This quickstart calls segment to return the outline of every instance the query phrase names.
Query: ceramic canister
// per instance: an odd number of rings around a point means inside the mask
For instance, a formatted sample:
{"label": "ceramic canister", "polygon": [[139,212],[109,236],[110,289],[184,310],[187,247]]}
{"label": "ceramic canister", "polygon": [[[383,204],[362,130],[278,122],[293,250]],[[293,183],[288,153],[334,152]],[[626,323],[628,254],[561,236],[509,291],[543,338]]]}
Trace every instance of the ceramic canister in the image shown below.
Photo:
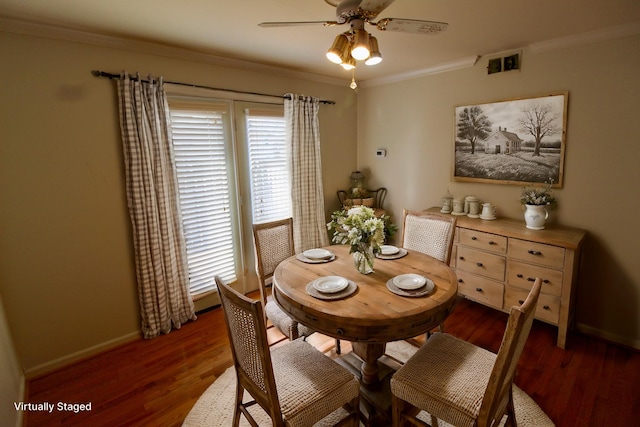
{"label": "ceramic canister", "polygon": [[453,199],[453,212],[459,214],[464,213],[464,200],[462,199]]}
{"label": "ceramic canister", "polygon": [[486,218],[494,218],[496,215],[496,206],[495,206],[490,203],[484,203],[483,202],[482,207],[481,217]]}

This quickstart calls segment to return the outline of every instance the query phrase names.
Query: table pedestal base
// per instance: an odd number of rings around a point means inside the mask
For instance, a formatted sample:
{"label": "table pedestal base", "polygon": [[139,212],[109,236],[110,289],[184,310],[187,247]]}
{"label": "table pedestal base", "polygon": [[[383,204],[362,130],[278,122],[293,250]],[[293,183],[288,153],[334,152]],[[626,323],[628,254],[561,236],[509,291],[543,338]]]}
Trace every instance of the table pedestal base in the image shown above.
{"label": "table pedestal base", "polygon": [[354,353],[362,359],[361,374],[361,382],[365,384],[374,384],[380,381],[378,373],[379,368],[378,365],[378,359],[384,354],[386,345],[385,343],[369,343],[353,342],[352,344]]}
{"label": "table pedestal base", "polygon": [[379,360],[376,360],[376,381],[369,383],[363,382],[363,365],[366,363],[354,353],[348,353],[338,357],[337,361],[356,375],[361,380],[360,395],[360,403],[361,421],[365,427],[384,427],[392,425],[391,399],[390,381],[391,377],[401,365],[394,360],[386,356],[382,355]]}

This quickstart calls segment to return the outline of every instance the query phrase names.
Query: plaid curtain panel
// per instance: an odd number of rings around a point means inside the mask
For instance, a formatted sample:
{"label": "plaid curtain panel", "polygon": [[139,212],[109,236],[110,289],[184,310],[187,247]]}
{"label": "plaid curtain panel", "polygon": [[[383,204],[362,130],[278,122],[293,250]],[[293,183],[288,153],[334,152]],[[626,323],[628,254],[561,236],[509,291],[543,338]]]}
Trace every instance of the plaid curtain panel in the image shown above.
{"label": "plaid curtain panel", "polygon": [[126,191],[133,234],[139,301],[141,312],[142,333],[145,338],[151,338],[170,331],[173,327],[178,328],[186,321],[195,319],[194,305],[188,289],[188,273],[181,215],[179,209],[173,149],[171,138],[169,111],[162,78],[142,80],[139,75],[132,79],[124,71],[118,83],[120,120],[125,164]]}
{"label": "plaid curtain panel", "polygon": [[292,202],[294,237],[294,245],[298,253],[311,248],[321,247],[329,245],[324,208],[324,195],[323,191],[318,112],[319,108],[319,100],[311,97],[304,97],[294,94],[286,94],[285,99],[286,140],[290,158],[292,195]]}

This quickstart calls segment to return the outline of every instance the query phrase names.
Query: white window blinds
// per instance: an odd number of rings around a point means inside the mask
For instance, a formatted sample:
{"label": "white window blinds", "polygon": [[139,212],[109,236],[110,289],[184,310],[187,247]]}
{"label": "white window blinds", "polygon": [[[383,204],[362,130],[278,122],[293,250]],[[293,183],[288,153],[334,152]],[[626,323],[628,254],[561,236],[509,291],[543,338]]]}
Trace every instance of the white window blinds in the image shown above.
{"label": "white window blinds", "polygon": [[180,200],[186,242],[191,295],[197,295],[215,289],[214,275],[218,275],[227,283],[235,281],[237,277],[236,251],[234,247],[232,212],[231,176],[229,113],[228,105],[223,103],[202,103],[194,104],[174,101],[170,103],[173,140]]}
{"label": "white window blinds", "polygon": [[250,178],[253,223],[262,223],[286,218],[292,216],[290,189],[290,176],[285,138],[285,121],[282,111],[251,109],[245,109],[246,120]]}

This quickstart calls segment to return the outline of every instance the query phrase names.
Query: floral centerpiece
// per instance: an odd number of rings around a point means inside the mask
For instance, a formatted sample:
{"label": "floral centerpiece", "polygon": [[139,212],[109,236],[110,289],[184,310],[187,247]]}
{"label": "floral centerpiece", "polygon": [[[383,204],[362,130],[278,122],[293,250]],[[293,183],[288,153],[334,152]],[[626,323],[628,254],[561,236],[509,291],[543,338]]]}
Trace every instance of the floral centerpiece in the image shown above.
{"label": "floral centerpiece", "polygon": [[524,187],[521,194],[520,198],[520,202],[524,205],[534,205],[539,206],[544,205],[548,207],[552,207],[556,205],[557,201],[551,193],[552,191],[551,187],[554,180],[549,180],[545,187]]}
{"label": "floral centerpiece", "polygon": [[373,269],[375,254],[380,252],[380,246],[384,243],[385,235],[385,224],[384,220],[375,216],[373,209],[362,206],[356,206],[347,211],[343,210],[332,213],[332,220],[327,224],[327,228],[333,232],[332,242],[338,244],[346,244],[350,245],[350,252],[353,256],[355,265],[359,272],[366,274],[371,273]]}
{"label": "floral centerpiece", "polygon": [[552,209],[557,205],[557,201],[551,193],[553,180],[549,180],[545,187],[524,187],[520,197],[520,202],[526,207],[524,215],[526,226],[528,229],[540,230],[545,228],[545,222],[548,217],[548,213],[547,209]]}

